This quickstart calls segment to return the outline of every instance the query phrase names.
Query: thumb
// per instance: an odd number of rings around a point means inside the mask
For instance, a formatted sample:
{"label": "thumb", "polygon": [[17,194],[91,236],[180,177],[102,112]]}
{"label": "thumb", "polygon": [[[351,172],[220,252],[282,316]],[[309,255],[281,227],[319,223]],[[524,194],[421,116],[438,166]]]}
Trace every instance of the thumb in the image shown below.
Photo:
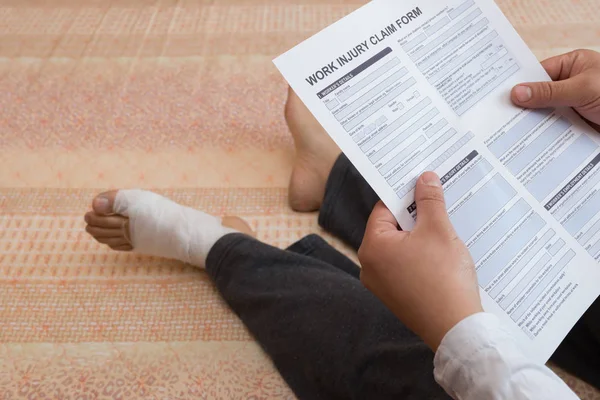
{"label": "thumb", "polygon": [[586,84],[580,75],[575,77],[560,81],[537,82],[533,83],[525,83],[515,86],[512,91],[511,96],[512,101],[517,105],[528,108],[545,108],[568,107],[577,107],[585,104]]}
{"label": "thumb", "polygon": [[444,198],[444,194],[441,182],[438,176],[432,172],[426,172],[417,181],[415,192],[415,200],[417,208],[417,217],[415,229],[427,229],[440,230],[444,232],[448,232],[454,235],[454,231],[447,212]]}

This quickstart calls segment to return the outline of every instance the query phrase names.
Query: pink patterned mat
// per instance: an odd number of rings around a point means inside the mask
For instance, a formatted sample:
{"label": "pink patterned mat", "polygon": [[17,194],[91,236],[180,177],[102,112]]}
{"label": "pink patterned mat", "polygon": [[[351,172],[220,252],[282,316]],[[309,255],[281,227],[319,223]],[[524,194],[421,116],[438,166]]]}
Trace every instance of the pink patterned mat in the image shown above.
{"label": "pink patterned mat", "polygon": [[[263,240],[282,247],[310,232],[319,232],[314,215],[297,215],[288,210],[285,193],[294,149],[281,114],[286,86],[270,59],[361,5],[360,0],[47,0],[0,0],[0,343],[0,398],[143,399],[293,399],[293,395],[236,317],[231,315],[204,274],[175,262],[110,252],[84,235],[82,216],[97,190],[116,187],[155,188],[180,202],[218,214],[238,214],[248,219]],[[580,47],[600,49],[600,0],[501,0],[501,7],[540,58]],[[566,381],[586,399],[600,399],[600,395],[585,384],[565,375]]]}

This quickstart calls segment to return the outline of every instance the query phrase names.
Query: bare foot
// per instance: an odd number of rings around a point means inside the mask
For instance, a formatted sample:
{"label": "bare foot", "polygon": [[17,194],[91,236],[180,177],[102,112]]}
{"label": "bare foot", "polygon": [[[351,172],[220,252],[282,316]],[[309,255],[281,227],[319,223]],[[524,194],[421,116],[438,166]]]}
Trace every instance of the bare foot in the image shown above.
{"label": "bare foot", "polygon": [[296,157],[289,186],[289,199],[290,205],[295,211],[306,212],[319,210],[324,196],[327,179],[334,164],[341,151],[291,88],[289,88],[287,102],[285,108],[285,118],[295,143]]}
{"label": "bare foot", "polygon": [[[121,251],[129,251],[134,250],[134,245],[133,236],[130,227],[130,216],[121,215],[114,212],[115,202],[118,190],[100,193],[93,201],[92,205],[93,211],[89,212],[85,214],[86,230],[95,240],[110,247],[111,249]],[[221,221],[222,226],[233,229],[239,232],[254,236],[253,232],[249,225],[242,219],[237,217],[224,217]],[[145,221],[139,221],[140,218],[145,219],[152,218],[157,215],[161,215],[163,210],[150,210],[157,212],[151,216],[146,209],[145,211],[136,216],[138,223]],[[137,191],[141,196],[132,196],[131,199],[142,199],[142,196],[159,196],[150,192]],[[129,208],[135,208],[136,204],[129,204]],[[192,210],[192,212],[201,213],[200,211]],[[162,203],[155,202],[154,204],[160,204]]]}

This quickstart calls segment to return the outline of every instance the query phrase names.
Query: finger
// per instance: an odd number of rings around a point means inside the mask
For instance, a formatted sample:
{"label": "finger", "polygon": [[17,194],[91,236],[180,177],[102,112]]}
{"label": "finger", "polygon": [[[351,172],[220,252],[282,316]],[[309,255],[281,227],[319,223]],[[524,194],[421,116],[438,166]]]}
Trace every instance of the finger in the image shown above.
{"label": "finger", "polygon": [[598,132],[600,133],[600,124],[597,124],[588,120],[585,121],[594,129]]}
{"label": "finger", "polygon": [[429,229],[440,229],[447,232],[452,232],[453,228],[446,209],[443,190],[441,182],[438,176],[432,172],[425,172],[417,181],[415,192],[415,199],[417,210],[417,217],[415,230],[424,228]]}
{"label": "finger", "polygon": [[383,203],[384,202],[379,201],[375,206],[371,214],[367,223],[366,230],[366,234],[380,234],[384,232],[391,231],[398,231],[398,224],[393,214]]}
{"label": "finger", "polygon": [[545,60],[540,63],[553,81],[563,80],[567,79],[572,76],[570,75],[576,60],[580,54],[579,50],[552,57]]}
{"label": "finger", "polygon": [[528,108],[545,108],[568,107],[578,107],[585,104],[588,92],[587,87],[587,81],[584,75],[580,75],[562,81],[550,82],[538,82],[521,84],[513,88],[511,95],[512,101],[517,105]]}
{"label": "finger", "polygon": [[[365,233],[362,243],[358,251],[358,256],[363,267],[363,271],[367,270],[372,261],[380,257],[377,242],[378,238],[383,234],[389,233],[393,234],[401,233],[396,220],[392,212],[380,201],[375,206],[367,222]],[[401,241],[402,234],[397,238]],[[364,278],[361,275],[361,280]]]}

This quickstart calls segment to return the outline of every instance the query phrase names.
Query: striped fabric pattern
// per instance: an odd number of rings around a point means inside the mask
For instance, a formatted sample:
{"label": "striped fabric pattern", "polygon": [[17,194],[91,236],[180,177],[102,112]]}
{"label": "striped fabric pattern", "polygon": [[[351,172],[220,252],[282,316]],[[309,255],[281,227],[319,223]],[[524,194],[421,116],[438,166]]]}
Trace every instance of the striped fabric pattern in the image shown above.
{"label": "striped fabric pattern", "polygon": [[[309,233],[321,233],[314,214],[294,214],[287,206],[287,185],[293,159],[293,144],[282,117],[287,86],[271,63],[272,58],[363,4],[361,0],[0,0],[0,388],[1,398],[156,399],[291,399],[295,398],[239,320],[227,308],[204,273],[176,262],[108,251],[85,235],[83,217],[95,193],[108,188],[135,187],[154,189],[182,203],[219,215],[238,215],[247,219],[264,242],[283,247]],[[600,49],[600,0],[498,0],[500,6],[540,59],[579,47]],[[561,372],[565,379],[584,399],[600,399],[600,395],[587,385]],[[345,252],[352,253],[327,234],[326,239]]]}

